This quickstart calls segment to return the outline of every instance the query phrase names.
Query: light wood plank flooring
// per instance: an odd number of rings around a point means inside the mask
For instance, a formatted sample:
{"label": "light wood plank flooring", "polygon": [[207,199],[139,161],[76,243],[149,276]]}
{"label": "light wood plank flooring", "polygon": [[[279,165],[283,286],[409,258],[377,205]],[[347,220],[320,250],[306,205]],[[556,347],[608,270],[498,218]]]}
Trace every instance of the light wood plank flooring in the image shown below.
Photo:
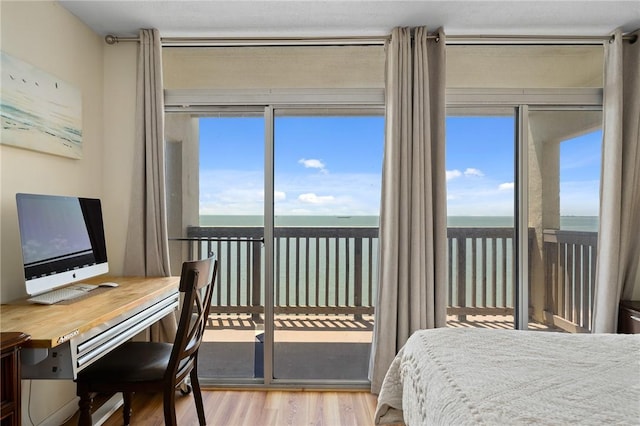
{"label": "light wood plank flooring", "polygon": [[[373,425],[373,419],[377,401],[376,397],[368,392],[302,391],[287,391],[275,390],[265,391],[243,390],[202,390],[207,424],[217,426],[293,426],[304,425],[327,426],[364,426]],[[133,404],[132,425],[157,426],[164,425],[161,394],[135,394]],[[192,395],[182,397],[177,394],[176,399],[177,420],[180,426],[199,425]],[[122,412],[120,407],[103,425],[108,426],[122,426]],[[62,426],[69,426],[78,424],[75,416]]]}

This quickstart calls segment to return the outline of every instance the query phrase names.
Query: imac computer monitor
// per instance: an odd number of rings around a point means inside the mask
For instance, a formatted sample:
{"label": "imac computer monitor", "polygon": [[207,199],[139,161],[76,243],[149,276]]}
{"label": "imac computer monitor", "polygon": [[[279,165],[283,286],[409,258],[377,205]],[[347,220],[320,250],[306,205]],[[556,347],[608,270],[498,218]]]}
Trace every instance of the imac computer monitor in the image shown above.
{"label": "imac computer monitor", "polygon": [[108,265],[100,199],[61,196],[26,194],[18,193],[16,197],[20,236],[23,260],[26,291],[29,295],[36,295],[81,280],[107,273]]}

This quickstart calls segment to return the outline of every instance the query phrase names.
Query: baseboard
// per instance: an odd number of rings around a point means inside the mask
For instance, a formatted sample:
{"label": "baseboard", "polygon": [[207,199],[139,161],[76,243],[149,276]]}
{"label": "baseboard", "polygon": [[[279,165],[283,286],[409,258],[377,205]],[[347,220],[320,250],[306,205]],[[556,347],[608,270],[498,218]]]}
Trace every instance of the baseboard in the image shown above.
{"label": "baseboard", "polygon": [[92,421],[94,426],[102,425],[105,421],[123,405],[122,393],[117,393],[113,395],[92,414]]}
{"label": "baseboard", "polygon": [[[96,409],[92,415],[92,419],[94,426],[102,425],[115,411],[123,405],[122,394],[115,394]],[[76,414],[78,410],[78,404],[79,398],[76,397],[42,422],[36,426],[58,426],[63,424]]]}
{"label": "baseboard", "polygon": [[38,424],[38,426],[58,426],[64,423],[70,419],[74,415],[78,409],[78,404],[79,398],[75,397],[57,411]]}

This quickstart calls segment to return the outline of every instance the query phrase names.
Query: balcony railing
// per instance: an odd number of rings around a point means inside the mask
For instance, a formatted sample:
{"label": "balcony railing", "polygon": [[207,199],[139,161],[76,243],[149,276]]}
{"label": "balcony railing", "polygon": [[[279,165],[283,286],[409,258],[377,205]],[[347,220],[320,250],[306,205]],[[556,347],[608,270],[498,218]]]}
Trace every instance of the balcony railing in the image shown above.
{"label": "balcony railing", "polygon": [[448,256],[449,260],[448,269],[448,304],[447,313],[451,315],[458,315],[460,319],[464,319],[464,315],[513,315],[514,310],[513,273],[514,251],[513,228],[503,227],[453,227],[448,229]]}
{"label": "balcony railing", "polygon": [[[276,313],[299,314],[373,314],[376,297],[378,241],[378,227],[275,227],[274,232],[274,309]],[[448,227],[448,314],[464,319],[465,315],[512,315],[514,310],[513,277],[513,229],[504,227],[486,228],[472,228]],[[187,238],[190,242],[190,257],[197,258],[214,251],[220,261],[212,313],[250,313],[256,316],[264,311],[264,286],[263,227],[189,227]],[[588,329],[591,312],[597,233],[561,231],[544,231],[545,269],[545,310],[553,323],[567,329]],[[530,244],[533,240],[534,230],[530,229]]]}
{"label": "balcony railing", "polygon": [[590,330],[593,308],[593,297],[594,293],[597,249],[597,232],[564,231],[560,230],[544,230],[545,283],[545,298],[546,302],[545,311],[549,323],[567,330],[577,332],[585,332]]}
{"label": "balcony railing", "polygon": [[[274,229],[275,243],[275,262],[274,297],[276,313],[339,314],[372,314],[374,309],[375,287],[377,280],[377,249],[378,227],[337,228],[315,227],[278,227]],[[263,227],[189,227],[188,237],[191,241],[190,257],[195,258],[201,257],[210,252],[214,252],[220,260],[220,265],[214,297],[212,311],[220,313],[260,313],[264,311],[264,287],[262,245]]]}

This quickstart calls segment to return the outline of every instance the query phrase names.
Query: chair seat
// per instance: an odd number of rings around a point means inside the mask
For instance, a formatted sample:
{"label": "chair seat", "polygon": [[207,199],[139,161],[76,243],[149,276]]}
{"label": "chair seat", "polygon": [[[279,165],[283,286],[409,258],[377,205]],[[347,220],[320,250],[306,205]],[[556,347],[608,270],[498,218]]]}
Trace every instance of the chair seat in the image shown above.
{"label": "chair seat", "polygon": [[146,382],[161,381],[166,373],[173,345],[168,343],[154,342],[127,342],[83,370],[78,374],[77,381],[94,383]]}

